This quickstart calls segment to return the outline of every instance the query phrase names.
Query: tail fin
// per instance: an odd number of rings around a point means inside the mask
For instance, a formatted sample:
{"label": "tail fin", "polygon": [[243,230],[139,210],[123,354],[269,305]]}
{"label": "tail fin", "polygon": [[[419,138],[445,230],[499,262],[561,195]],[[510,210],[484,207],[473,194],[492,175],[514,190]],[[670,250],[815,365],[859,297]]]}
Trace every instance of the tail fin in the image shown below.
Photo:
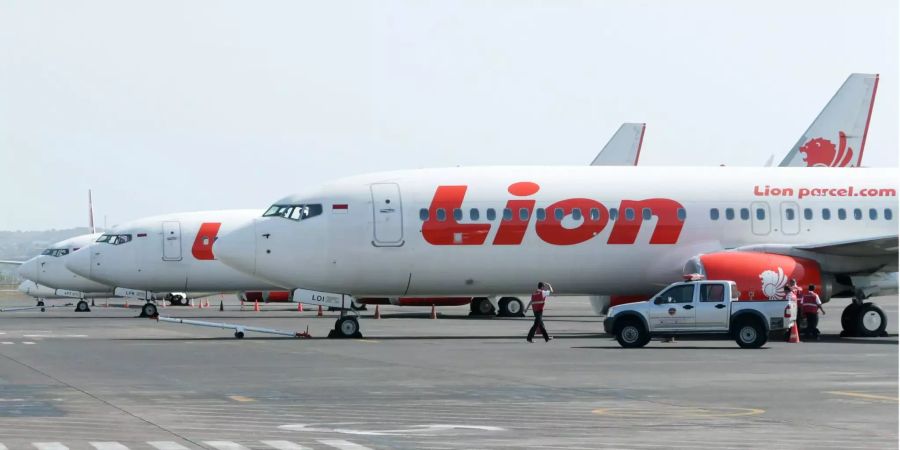
{"label": "tail fin", "polygon": [[620,127],[594,159],[590,165],[595,166],[637,166],[642,145],[646,124],[644,123],[624,123]]}
{"label": "tail fin", "polygon": [[795,167],[860,167],[879,78],[879,74],[851,74],[779,165]]}
{"label": "tail fin", "polygon": [[93,211],[92,202],[92,193],[90,189],[89,189],[88,193],[89,207],[89,223],[90,233],[92,234],[96,233],[95,228]]}

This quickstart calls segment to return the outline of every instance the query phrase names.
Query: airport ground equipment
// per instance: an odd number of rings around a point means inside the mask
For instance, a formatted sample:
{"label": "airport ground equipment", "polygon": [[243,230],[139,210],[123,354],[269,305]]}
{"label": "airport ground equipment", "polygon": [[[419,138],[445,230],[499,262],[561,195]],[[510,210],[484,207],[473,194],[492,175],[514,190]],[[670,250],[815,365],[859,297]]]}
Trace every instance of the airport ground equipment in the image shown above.
{"label": "airport ground equipment", "polygon": [[246,332],[253,332],[286,336],[298,338],[311,338],[307,327],[306,331],[300,332],[289,331],[235,324],[186,319],[158,316],[154,318],[160,322],[174,323],[206,327],[225,329],[230,329],[234,330],[234,337],[238,339],[244,338]]}
{"label": "airport ground equipment", "polygon": [[692,279],[670,285],[646,301],[620,305],[611,308],[603,324],[606,333],[614,335],[621,346],[627,348],[643,347],[654,337],[692,336],[700,338],[733,338],[741,348],[758,348],[766,343],[770,335],[782,336],[793,324],[797,316],[797,307],[795,303],[784,299],[747,301],[738,301],[739,291],[735,282],[722,280],[710,281]]}

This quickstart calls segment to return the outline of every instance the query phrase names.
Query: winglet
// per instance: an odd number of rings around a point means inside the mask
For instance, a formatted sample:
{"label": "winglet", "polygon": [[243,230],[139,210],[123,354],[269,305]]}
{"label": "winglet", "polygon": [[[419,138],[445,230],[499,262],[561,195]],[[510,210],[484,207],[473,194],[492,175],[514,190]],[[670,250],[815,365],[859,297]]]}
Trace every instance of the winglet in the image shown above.
{"label": "winglet", "polygon": [[642,146],[646,123],[624,123],[620,127],[591,163],[592,166],[637,166]]}
{"label": "winglet", "polygon": [[869,126],[879,79],[879,74],[851,74],[778,166],[785,167],[860,167]]}

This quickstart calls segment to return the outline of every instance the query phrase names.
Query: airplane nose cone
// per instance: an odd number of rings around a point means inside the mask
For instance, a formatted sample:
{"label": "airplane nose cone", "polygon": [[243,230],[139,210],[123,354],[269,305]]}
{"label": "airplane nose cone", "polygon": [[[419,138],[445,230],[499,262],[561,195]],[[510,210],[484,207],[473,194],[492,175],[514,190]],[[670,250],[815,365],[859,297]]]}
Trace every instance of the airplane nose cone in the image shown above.
{"label": "airplane nose cone", "polygon": [[68,270],[81,276],[86,278],[90,278],[91,266],[91,250],[89,247],[85,247],[67,256],[65,265]]}
{"label": "airplane nose cone", "polygon": [[21,278],[32,281],[37,283],[38,279],[38,270],[39,264],[37,261],[38,258],[31,258],[25,262],[17,269],[17,273]]}
{"label": "airplane nose cone", "polygon": [[216,259],[233,268],[240,271],[251,275],[255,275],[256,267],[256,242],[255,221],[251,223],[236,229],[219,237],[215,242],[213,246],[213,253]]}

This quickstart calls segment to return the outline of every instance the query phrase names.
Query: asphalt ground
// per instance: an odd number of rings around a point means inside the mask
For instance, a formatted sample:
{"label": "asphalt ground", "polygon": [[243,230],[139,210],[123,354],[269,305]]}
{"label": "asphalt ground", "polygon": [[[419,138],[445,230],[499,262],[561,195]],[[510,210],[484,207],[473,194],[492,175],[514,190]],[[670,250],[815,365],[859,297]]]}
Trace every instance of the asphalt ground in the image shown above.
{"label": "asphalt ground", "polygon": [[[556,340],[529,344],[523,339],[532,318],[467,319],[468,307],[440,307],[438,320],[428,319],[429,308],[381,307],[382,319],[373,320],[374,309],[362,313],[363,340],[325,339],[337,313],[296,312],[296,304],[264,305],[261,312],[241,311],[234,297],[211,297],[211,309],[172,307],[161,310],[164,315],[309,332],[315,338],[299,339],[250,333],[242,340],[233,339],[231,331],[138,319],[135,302],[127,310],[118,299],[108,309],[100,299],[91,313],[75,313],[68,308],[0,313],[0,449],[297,449],[630,448],[898,448],[898,298],[875,298],[889,316],[889,338],[839,339],[839,317],[846,300],[829,303],[820,326],[824,334],[820,341],[797,344],[770,341],[762,350],[742,350],[732,341],[653,342],[643,349],[625,350],[602,332],[602,318],[593,315],[585,298],[553,298],[547,309],[546,325]],[[31,304],[29,299],[14,293],[0,293],[0,308]]]}

